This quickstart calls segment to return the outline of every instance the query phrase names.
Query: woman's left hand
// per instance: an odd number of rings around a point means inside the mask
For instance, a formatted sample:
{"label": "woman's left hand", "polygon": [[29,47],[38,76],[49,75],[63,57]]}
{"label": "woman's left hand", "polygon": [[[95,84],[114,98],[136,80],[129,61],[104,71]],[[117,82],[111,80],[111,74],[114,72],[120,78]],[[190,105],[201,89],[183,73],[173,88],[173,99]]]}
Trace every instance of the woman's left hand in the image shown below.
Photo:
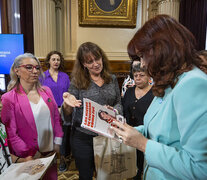
{"label": "woman's left hand", "polygon": [[80,107],[82,104],[81,100],[77,100],[75,96],[67,92],[64,92],[63,94],[63,98],[64,102],[63,105],[65,106],[66,105],[72,107]]}
{"label": "woman's left hand", "polygon": [[112,110],[117,114],[115,115],[119,114],[118,110],[113,108],[113,107],[109,105],[105,105],[106,108],[110,110]]}
{"label": "woman's left hand", "polygon": [[103,105],[108,109],[113,110],[113,107],[108,105]]}
{"label": "woman's left hand", "polygon": [[110,127],[114,130],[118,137],[120,137],[126,145],[128,145],[134,147],[143,152],[145,152],[145,150],[148,139],[146,138],[133,127],[128,125],[129,124],[124,123],[124,124],[118,121],[113,121],[113,124],[119,127]]}

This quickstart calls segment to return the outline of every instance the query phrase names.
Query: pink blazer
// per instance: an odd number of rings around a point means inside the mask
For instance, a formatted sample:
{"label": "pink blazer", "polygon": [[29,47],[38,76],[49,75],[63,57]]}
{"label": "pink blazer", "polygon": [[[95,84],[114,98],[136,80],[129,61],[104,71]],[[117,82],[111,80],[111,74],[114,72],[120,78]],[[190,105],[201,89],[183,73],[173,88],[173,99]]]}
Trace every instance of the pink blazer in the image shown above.
{"label": "pink blazer", "polygon": [[[18,92],[16,87],[10,91],[6,93],[2,96],[2,109],[1,113],[2,121],[5,124],[8,138],[8,142],[11,153],[12,153],[20,157],[33,156],[39,150],[38,143],[37,131],[35,122],[31,107],[28,98],[21,85]],[[62,129],[60,123],[60,116],[58,110],[58,108],[51,91],[49,88],[44,86],[43,89],[44,90],[38,89],[38,92],[43,99],[47,105],[50,111],[54,137],[62,137],[63,135]]]}

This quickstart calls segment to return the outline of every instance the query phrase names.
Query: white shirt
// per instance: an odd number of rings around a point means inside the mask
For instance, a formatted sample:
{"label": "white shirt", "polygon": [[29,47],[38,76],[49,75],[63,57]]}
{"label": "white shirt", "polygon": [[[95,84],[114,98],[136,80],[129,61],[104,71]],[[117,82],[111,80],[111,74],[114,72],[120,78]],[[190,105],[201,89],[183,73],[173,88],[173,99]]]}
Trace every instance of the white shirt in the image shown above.
{"label": "white shirt", "polygon": [[37,130],[38,137],[38,141],[39,151],[41,152],[45,152],[52,151],[53,149],[53,130],[51,122],[50,112],[48,107],[47,105],[42,98],[41,96],[40,99],[38,103],[36,104],[30,102],[31,107],[34,117]]}

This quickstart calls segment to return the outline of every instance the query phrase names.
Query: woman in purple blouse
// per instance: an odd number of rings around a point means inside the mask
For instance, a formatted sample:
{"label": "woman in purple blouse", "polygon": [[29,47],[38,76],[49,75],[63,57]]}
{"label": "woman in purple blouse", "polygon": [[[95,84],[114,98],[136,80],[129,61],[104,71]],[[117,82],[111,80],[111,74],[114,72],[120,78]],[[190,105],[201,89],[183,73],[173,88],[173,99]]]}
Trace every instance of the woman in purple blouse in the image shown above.
{"label": "woman in purple blouse", "polygon": [[63,56],[60,52],[56,51],[52,51],[50,52],[49,52],[45,60],[45,64],[48,69],[48,70],[44,72],[45,76],[45,78],[43,81],[43,85],[50,87],[50,88],[52,91],[55,99],[58,106],[59,107],[62,105],[63,101],[63,93],[68,91],[68,90],[70,83],[69,77],[66,73],[62,72],[64,68],[64,60]]}
{"label": "woman in purple blouse", "polygon": [[[44,80],[42,82],[43,85],[48,86],[51,90],[58,106],[59,107],[62,105],[63,101],[63,93],[68,91],[68,90],[70,83],[69,77],[66,73],[62,72],[64,68],[64,60],[63,56],[60,52],[56,51],[52,51],[47,54],[45,61],[45,64],[48,69],[48,70],[44,72],[45,76]],[[66,161],[65,157],[69,155],[70,155],[70,132],[71,126],[65,123],[62,126],[64,134],[61,148],[60,149],[61,158],[60,163],[59,170],[62,171],[66,171],[67,169]]]}

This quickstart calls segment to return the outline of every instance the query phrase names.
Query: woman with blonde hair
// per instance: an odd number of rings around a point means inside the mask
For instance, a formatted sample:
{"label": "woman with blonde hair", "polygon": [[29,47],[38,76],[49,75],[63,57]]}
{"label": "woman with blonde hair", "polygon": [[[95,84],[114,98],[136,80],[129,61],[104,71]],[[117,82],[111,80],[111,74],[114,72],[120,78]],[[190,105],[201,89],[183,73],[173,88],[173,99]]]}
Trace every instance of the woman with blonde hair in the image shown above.
{"label": "woman with blonde hair", "polygon": [[[10,74],[11,80],[8,86],[8,92],[2,95],[2,108],[1,115],[2,121],[5,125],[7,133],[10,152],[16,156],[22,158],[24,158],[28,156],[32,156],[34,158],[39,157],[43,157],[50,154],[54,152],[59,152],[59,147],[61,144],[63,134],[60,123],[60,117],[57,105],[55,101],[51,91],[48,87],[40,85],[39,78],[42,74],[42,71],[39,60],[33,55],[28,53],[17,56],[11,68]],[[53,164],[48,170],[44,178],[47,179],[57,179],[57,169],[56,164]]]}

